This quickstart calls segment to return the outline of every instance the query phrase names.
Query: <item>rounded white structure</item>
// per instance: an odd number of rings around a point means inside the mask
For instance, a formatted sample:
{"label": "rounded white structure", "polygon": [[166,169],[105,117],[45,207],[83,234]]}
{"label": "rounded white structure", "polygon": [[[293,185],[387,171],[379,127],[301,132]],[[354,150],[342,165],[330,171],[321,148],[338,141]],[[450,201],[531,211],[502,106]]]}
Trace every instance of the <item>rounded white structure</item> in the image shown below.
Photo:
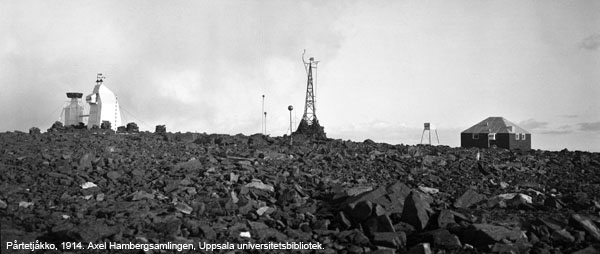
{"label": "rounded white structure", "polygon": [[115,130],[122,125],[121,119],[121,115],[117,97],[110,89],[103,85],[103,77],[99,74],[92,94],[86,96],[86,101],[90,106],[88,121],[88,128],[92,128],[94,126],[100,127],[103,121],[110,121],[112,130]]}

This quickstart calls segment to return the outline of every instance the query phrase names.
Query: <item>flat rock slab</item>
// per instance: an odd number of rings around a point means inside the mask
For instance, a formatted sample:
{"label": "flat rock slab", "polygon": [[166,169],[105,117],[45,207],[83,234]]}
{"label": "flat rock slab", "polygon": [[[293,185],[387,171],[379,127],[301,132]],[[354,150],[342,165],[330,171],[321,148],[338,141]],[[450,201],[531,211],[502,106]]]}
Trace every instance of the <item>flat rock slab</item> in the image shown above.
{"label": "flat rock slab", "polygon": [[397,249],[406,247],[406,234],[403,232],[377,232],[373,234],[373,236],[372,243],[376,245],[388,247]]}
{"label": "flat rock slab", "polygon": [[480,247],[485,246],[499,242],[503,240],[510,240],[514,241],[522,237],[523,233],[521,231],[505,227],[488,224],[472,224],[463,231],[460,240],[465,243]]}
{"label": "flat rock slab", "polygon": [[449,250],[452,249],[458,249],[462,248],[462,245],[458,237],[447,230],[445,229],[440,229],[432,231],[426,233],[430,235],[431,235],[432,240],[433,244],[433,247],[445,249]]}
{"label": "flat rock slab", "polygon": [[488,198],[484,195],[480,194],[475,191],[471,189],[469,189],[455,201],[453,205],[457,208],[467,208],[478,203],[487,199]]}
{"label": "flat rock slab", "polygon": [[597,241],[600,241],[600,229],[595,225],[593,221],[586,217],[578,214],[573,214],[571,217],[572,221],[574,221],[575,226],[578,226],[582,228],[593,238]]}
{"label": "flat rock slab", "polygon": [[594,246],[589,246],[589,247],[577,251],[572,253],[573,254],[595,254],[600,253],[600,250],[593,247]]}

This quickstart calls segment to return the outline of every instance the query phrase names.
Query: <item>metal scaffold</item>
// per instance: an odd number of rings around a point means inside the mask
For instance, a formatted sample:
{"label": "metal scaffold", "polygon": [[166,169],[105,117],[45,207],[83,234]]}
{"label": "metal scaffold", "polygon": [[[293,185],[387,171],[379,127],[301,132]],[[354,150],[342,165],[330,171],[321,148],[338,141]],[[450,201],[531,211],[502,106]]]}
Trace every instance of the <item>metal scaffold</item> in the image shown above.
{"label": "metal scaffold", "polygon": [[304,113],[302,119],[299,124],[297,130],[292,134],[300,134],[315,138],[326,138],[326,134],[323,127],[319,123],[316,113],[316,102],[315,98],[317,66],[319,62],[314,60],[314,57],[310,57],[308,63],[304,58],[305,50],[302,55],[302,60],[304,64],[307,75],[307,84],[305,104]]}

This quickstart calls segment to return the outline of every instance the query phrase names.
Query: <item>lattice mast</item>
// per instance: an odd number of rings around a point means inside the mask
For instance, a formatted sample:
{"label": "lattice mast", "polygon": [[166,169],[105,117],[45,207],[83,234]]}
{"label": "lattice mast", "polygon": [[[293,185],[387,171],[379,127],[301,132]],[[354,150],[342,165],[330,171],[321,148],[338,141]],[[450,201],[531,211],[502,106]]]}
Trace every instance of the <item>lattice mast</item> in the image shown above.
{"label": "lattice mast", "polygon": [[316,114],[316,108],[314,88],[313,70],[314,68],[316,74],[317,69],[317,65],[319,62],[314,60],[314,57],[310,57],[308,63],[304,59],[305,50],[302,56],[302,58],[305,68],[307,75],[307,87],[305,105],[303,117],[302,121],[305,121],[307,125],[311,126],[314,122],[318,122]]}
{"label": "lattice mast", "polygon": [[319,62],[314,60],[314,57],[310,57],[308,62],[304,59],[305,50],[302,55],[302,59],[307,75],[307,87],[306,92],[304,113],[299,125],[295,133],[293,134],[302,134],[314,137],[321,138],[326,138],[325,131],[324,133],[323,127],[321,127],[317,118],[316,111],[316,101],[315,97],[316,83],[316,79],[312,76],[316,77],[317,71],[317,66]]}

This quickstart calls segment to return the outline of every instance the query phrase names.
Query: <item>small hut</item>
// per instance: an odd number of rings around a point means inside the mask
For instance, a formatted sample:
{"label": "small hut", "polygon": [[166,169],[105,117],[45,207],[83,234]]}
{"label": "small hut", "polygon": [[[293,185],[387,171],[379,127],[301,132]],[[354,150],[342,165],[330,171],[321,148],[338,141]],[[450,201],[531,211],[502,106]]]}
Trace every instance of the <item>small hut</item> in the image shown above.
{"label": "small hut", "polygon": [[502,117],[488,117],[488,118],[461,132],[461,146],[466,148],[471,147],[488,148],[494,146],[514,150],[531,150],[531,133]]}

